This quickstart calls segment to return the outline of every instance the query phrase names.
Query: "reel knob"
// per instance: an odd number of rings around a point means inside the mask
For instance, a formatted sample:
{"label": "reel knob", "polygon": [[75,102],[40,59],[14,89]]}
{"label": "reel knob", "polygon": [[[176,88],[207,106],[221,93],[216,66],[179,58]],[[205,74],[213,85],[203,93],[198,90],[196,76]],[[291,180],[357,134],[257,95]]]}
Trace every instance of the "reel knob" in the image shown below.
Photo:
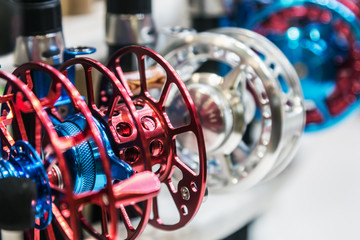
{"label": "reel knob", "polygon": [[316,131],[334,125],[344,118],[359,106],[360,100],[360,72],[357,66],[359,59],[359,53],[360,26],[358,21],[359,13],[359,6],[356,2],[349,0],[330,1],[306,0],[297,1],[293,0],[284,2],[275,0],[268,3],[257,1],[244,1],[239,5],[239,9],[244,9],[247,13],[245,18],[240,17],[239,25],[255,31],[265,36],[280,48],[294,66],[301,80],[301,84],[306,102],[306,131]]}
{"label": "reel knob", "polygon": [[130,205],[134,202],[144,201],[152,197],[157,196],[160,190],[161,183],[154,173],[148,172],[143,172],[135,175],[126,180],[120,184],[114,185],[114,192],[116,200],[120,202],[125,205]]}

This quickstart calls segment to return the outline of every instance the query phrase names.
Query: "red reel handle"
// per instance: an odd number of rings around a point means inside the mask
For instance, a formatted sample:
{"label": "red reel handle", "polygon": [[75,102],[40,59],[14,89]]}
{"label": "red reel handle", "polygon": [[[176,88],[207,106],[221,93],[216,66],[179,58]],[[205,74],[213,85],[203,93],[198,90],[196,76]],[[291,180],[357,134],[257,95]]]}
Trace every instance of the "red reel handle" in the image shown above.
{"label": "red reel handle", "polygon": [[129,205],[136,202],[140,202],[157,196],[160,190],[161,184],[159,180],[154,173],[145,171],[141,173],[136,174],[130,178],[120,183],[113,186],[115,198],[118,203],[125,205]]}

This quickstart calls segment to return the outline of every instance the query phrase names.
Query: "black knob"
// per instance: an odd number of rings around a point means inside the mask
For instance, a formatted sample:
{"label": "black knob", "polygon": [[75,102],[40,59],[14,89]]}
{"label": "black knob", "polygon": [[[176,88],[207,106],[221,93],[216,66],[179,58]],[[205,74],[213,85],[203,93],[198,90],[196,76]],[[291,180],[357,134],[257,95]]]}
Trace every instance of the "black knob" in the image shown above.
{"label": "black knob", "polygon": [[24,178],[8,177],[6,178],[0,179],[0,228],[7,230],[17,230],[17,231],[29,229],[34,227],[35,221],[35,210],[32,204],[36,201],[37,197],[37,188],[35,183],[30,179]]}
{"label": "black knob", "polygon": [[1,35],[0,40],[0,55],[9,53],[14,50],[15,43],[15,39],[19,34],[19,22],[16,17],[17,8],[15,4],[11,1],[7,0],[9,1],[0,0],[0,31]]}
{"label": "black knob", "polygon": [[151,13],[152,8],[151,4],[151,0],[129,0],[131,1],[125,0],[107,0],[107,11],[108,13],[119,14],[133,14],[142,13],[144,14]]}
{"label": "black knob", "polygon": [[18,4],[21,11],[20,16],[22,24],[22,36],[28,36],[43,35],[57,32],[62,31],[62,24],[61,5],[60,0],[15,0]]}

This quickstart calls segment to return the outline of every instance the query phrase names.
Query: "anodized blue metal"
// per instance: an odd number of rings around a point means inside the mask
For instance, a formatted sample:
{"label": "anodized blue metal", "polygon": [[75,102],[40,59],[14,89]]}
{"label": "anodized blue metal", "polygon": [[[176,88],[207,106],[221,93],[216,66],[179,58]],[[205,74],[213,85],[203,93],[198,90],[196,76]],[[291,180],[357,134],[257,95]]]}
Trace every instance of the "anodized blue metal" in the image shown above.
{"label": "anodized blue metal", "polygon": [[[79,55],[86,55],[91,54],[96,52],[96,49],[97,48],[84,46],[85,47],[76,47],[66,48],[64,52],[64,62],[70,59],[74,58]],[[75,69],[74,67],[70,67],[67,71],[67,76],[70,81],[75,85]]]}
{"label": "anodized blue metal", "polygon": [[[238,25],[250,29],[257,29],[261,28],[261,24],[267,21],[269,17],[287,8],[298,6],[307,6],[320,8],[330,12],[332,16],[330,21],[326,23],[322,22],[314,22],[308,19],[301,19],[293,22],[288,19],[283,19],[289,24],[289,28],[285,32],[273,31],[266,31],[266,36],[280,48],[294,65],[300,77],[305,99],[312,102],[323,116],[323,123],[310,124],[306,126],[306,131],[316,131],[334,125],[350,114],[355,109],[359,107],[360,99],[358,96],[356,102],[347,107],[344,111],[336,115],[330,113],[325,101],[326,97],[332,93],[335,87],[335,81],[337,70],[340,68],[335,59],[346,59],[349,55],[349,42],[334,30],[333,26],[336,21],[341,21],[348,25],[351,29],[355,38],[360,40],[360,25],[358,20],[354,13],[341,3],[335,0],[255,0],[243,0],[239,7]],[[359,42],[354,42],[360,47]]]}
{"label": "anodized blue metal", "polygon": [[[83,46],[85,47],[76,47],[66,48],[64,51],[64,62],[70,59],[74,58],[79,55],[86,55],[91,54],[96,52],[96,48],[92,47],[87,47]],[[74,114],[74,110],[72,107],[71,102],[69,98],[67,93],[65,92],[64,88],[62,88],[61,93],[61,95],[55,104],[55,105],[58,109],[61,105],[63,111],[65,110],[66,112],[67,113],[62,116],[65,117]],[[67,71],[67,77],[74,86],[76,86],[75,83],[76,74],[75,73],[75,67],[70,67]]]}
{"label": "anodized blue metal", "polygon": [[51,191],[47,174],[44,168],[40,158],[37,153],[30,144],[24,141],[18,141],[11,147],[9,159],[5,160],[5,159],[0,160],[0,179],[9,177],[26,178],[30,179],[36,183],[37,189],[37,196],[36,205],[34,206],[35,218],[39,220],[39,222],[35,223],[35,228],[40,229],[44,229],[50,224],[52,217],[51,211],[52,207]]}
{"label": "anodized blue metal", "polygon": [[[50,87],[51,81],[49,78],[49,76],[42,72],[35,71],[31,74],[33,74],[34,88],[33,90],[37,97],[40,99],[47,96]],[[63,88],[61,91],[61,95],[57,101],[56,100],[55,106],[62,115],[64,117],[74,114],[74,110],[71,104],[71,102],[67,94]],[[64,62],[79,55],[84,55],[91,54],[96,52],[96,48],[90,47],[73,47],[64,49]],[[71,83],[75,86],[75,68],[71,66],[68,70],[67,76]],[[58,64],[53,67],[58,68],[63,62],[59,62]]]}
{"label": "anodized blue metal", "polygon": [[[103,171],[101,160],[98,150],[93,140],[89,139],[89,140],[73,147],[64,154],[73,180],[74,188],[74,193],[82,193],[82,192],[98,190],[104,187],[106,183],[106,177]],[[110,161],[113,180],[123,180],[128,178],[134,174],[132,167],[117,157],[112,150],[109,140],[102,125],[95,119],[94,119],[100,132],[107,154],[108,158]],[[84,131],[87,124],[84,116],[80,114],[75,114],[68,117],[64,122],[60,123],[53,119],[55,129],[60,136],[74,136]]]}

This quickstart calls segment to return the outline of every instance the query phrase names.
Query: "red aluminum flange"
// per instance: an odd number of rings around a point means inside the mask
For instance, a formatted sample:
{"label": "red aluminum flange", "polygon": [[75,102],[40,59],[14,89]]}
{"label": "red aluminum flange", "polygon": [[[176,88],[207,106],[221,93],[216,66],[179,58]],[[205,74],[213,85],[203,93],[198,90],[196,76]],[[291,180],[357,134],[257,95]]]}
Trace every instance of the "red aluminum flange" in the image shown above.
{"label": "red aluminum flange", "polygon": [[[60,67],[61,71],[78,63],[82,65],[86,73],[89,105],[93,112],[97,112],[107,123],[112,136],[114,151],[122,159],[131,165],[135,171],[153,170],[167,189],[161,191],[168,191],[172,204],[176,206],[178,221],[169,223],[159,213],[167,210],[167,206],[159,205],[159,198],[155,196],[152,207],[153,215],[149,222],[156,227],[167,230],[175,230],[185,225],[194,217],[200,206],[205,193],[206,183],[206,155],[204,141],[199,119],[192,100],[183,82],[179,78],[174,69],[159,55],[153,51],[144,47],[136,46],[131,46],[121,49],[113,55],[108,65],[111,71],[115,73],[119,80],[115,81],[109,78],[103,78],[102,81],[107,81],[111,90],[109,95],[102,102],[110,105],[95,106],[93,95],[88,92],[93,89],[91,82],[92,77],[90,73],[91,65],[89,59],[79,58],[70,60]],[[197,172],[180,159],[176,151],[176,136],[192,131],[196,139],[199,155]],[[188,124],[184,126],[177,126],[171,122],[166,113],[166,101],[172,86],[176,87],[183,99],[189,114]],[[158,100],[152,97],[148,90],[146,76],[145,57],[151,58],[165,71],[166,77],[161,94]],[[133,93],[126,82],[119,60],[126,54],[133,54],[137,60],[139,68],[140,84],[140,93]],[[147,209],[134,205],[135,210],[142,216]],[[129,101],[124,95],[119,94],[126,90],[130,98],[131,108]]]}
{"label": "red aluminum flange", "polygon": [[[58,69],[66,74],[67,69],[76,65],[81,65],[85,73],[86,89],[86,96],[88,107],[93,115],[104,127],[115,153],[129,162],[133,163],[131,167],[138,166],[135,170],[139,172],[145,171],[145,166],[150,166],[150,158],[149,154],[145,149],[142,143],[144,136],[142,129],[138,127],[141,124],[134,105],[126,90],[112,72],[103,65],[95,60],[88,58],[79,57],[68,60]],[[152,202],[153,201],[149,200],[142,203],[143,215],[142,213],[140,222],[137,225],[131,221],[130,215],[122,205],[119,211],[127,232],[126,239],[133,239],[138,237],[147,223],[150,215]],[[92,70],[98,71],[102,77],[112,83],[113,91],[113,97],[111,100],[112,105],[107,107],[98,107],[95,101]],[[120,100],[122,103],[121,107],[116,106]],[[123,149],[123,155],[119,154]],[[139,159],[140,155],[145,157]],[[135,157],[137,161],[133,162]],[[125,113],[123,115],[119,113]]]}

